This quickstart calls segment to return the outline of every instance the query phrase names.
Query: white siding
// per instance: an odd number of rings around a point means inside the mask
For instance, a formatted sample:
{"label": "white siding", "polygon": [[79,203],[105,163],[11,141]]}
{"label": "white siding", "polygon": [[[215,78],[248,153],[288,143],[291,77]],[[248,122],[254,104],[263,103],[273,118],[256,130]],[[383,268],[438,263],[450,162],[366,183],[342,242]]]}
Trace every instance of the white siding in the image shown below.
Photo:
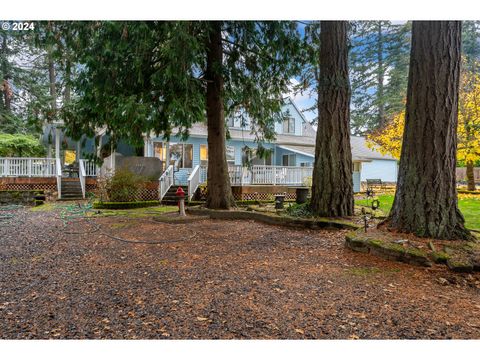
{"label": "white siding", "polygon": [[386,182],[397,182],[397,161],[391,160],[373,160],[370,162],[363,162],[361,169],[361,181],[366,181],[366,179],[380,179]]}
{"label": "white siding", "polygon": [[353,191],[356,192],[360,192],[361,187],[360,186],[360,172],[353,172]]}

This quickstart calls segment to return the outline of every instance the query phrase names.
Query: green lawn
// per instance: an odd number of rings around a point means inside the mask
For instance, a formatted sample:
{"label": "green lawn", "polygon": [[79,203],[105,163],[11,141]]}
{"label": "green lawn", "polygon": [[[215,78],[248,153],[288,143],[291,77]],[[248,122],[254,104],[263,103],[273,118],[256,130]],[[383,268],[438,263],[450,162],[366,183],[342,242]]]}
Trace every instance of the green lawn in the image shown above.
{"label": "green lawn", "polygon": [[[480,196],[471,196],[471,197],[460,195],[459,203],[459,207],[466,220],[466,226],[471,229],[480,230]],[[377,197],[380,203],[380,209],[386,214],[388,214],[391,208],[393,203],[394,195],[380,195]],[[371,202],[364,199],[359,200],[354,200],[356,205],[370,206]]]}

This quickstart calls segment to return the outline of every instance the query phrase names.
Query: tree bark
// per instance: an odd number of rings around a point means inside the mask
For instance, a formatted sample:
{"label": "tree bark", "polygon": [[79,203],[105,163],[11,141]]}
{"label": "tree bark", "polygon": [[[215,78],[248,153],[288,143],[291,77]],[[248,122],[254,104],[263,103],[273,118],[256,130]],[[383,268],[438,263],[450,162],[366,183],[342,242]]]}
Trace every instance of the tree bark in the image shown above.
{"label": "tree bark", "polygon": [[461,41],[461,21],[414,21],[412,29],[412,42],[407,97],[406,116],[396,195],[391,212],[386,222],[389,227],[400,232],[413,233],[418,236],[442,239],[472,239],[470,232],[464,228],[464,219],[458,207],[457,198],[455,172],[456,167],[458,98],[460,71]]}
{"label": "tree bark", "polygon": [[207,81],[206,98],[207,125],[208,131],[208,158],[207,181],[208,190],[206,204],[207,207],[213,209],[228,209],[235,204],[232,193],[229,177],[226,156],[226,137],[224,113],[223,92],[223,79],[221,70],[222,66],[223,54],[221,35],[221,22],[210,22],[211,27],[207,43],[207,53],[206,76]]}
{"label": "tree bark", "polygon": [[467,161],[466,166],[467,187],[467,189],[470,191],[474,191],[476,190],[474,172],[474,165],[473,161]]}
{"label": "tree bark", "polygon": [[2,46],[1,50],[2,58],[2,70],[3,76],[1,90],[2,88],[3,102],[3,107],[7,112],[11,112],[11,101],[12,91],[9,83],[10,75],[8,69],[9,68],[8,63],[8,50],[7,37],[4,33],[2,40]]}
{"label": "tree bark", "polygon": [[55,121],[57,107],[56,104],[56,76],[53,58],[51,54],[51,52],[48,56],[48,64],[49,80],[49,84],[51,100],[51,119]]}
{"label": "tree bark", "polygon": [[66,105],[70,103],[71,97],[71,62],[69,58],[66,59],[65,70],[65,80],[64,99],[64,104]]}
{"label": "tree bark", "polygon": [[313,173],[311,207],[312,212],[320,216],[348,216],[353,214],[354,202],[353,204],[352,155],[350,141],[350,131],[349,127],[350,113],[349,107],[351,94],[348,75],[347,54],[347,21],[322,21],[320,37],[320,71],[318,95],[318,126],[316,138],[315,159]]}

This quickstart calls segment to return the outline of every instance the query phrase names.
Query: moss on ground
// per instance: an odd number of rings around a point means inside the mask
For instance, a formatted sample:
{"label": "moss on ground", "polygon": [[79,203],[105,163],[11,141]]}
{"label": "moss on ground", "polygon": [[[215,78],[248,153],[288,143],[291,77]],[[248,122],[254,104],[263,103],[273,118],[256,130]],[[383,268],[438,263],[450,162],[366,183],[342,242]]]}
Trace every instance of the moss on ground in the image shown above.
{"label": "moss on ground", "polygon": [[430,254],[430,256],[435,263],[441,263],[446,264],[448,259],[449,259],[449,255],[445,252],[441,251],[432,251]]}
{"label": "moss on ground", "polygon": [[374,267],[358,267],[354,268],[346,269],[345,272],[350,275],[359,276],[368,276],[377,274],[381,272],[382,271],[378,268]]}
{"label": "moss on ground", "polygon": [[55,204],[55,203],[48,202],[44,203],[44,204],[29,208],[30,211],[35,212],[42,212],[40,211],[49,212],[54,210],[58,207]]}
{"label": "moss on ground", "polygon": [[436,247],[432,243],[429,249],[422,249],[418,247],[412,246],[412,243],[401,244],[396,242],[395,235],[387,233],[378,232],[366,233],[359,230],[351,232],[346,235],[346,246],[355,251],[362,252],[369,252],[383,258],[424,266],[430,266],[434,263],[441,264],[446,264],[451,270],[461,272],[468,272],[476,270],[480,270],[480,243],[474,242],[453,241],[446,246],[441,244]]}

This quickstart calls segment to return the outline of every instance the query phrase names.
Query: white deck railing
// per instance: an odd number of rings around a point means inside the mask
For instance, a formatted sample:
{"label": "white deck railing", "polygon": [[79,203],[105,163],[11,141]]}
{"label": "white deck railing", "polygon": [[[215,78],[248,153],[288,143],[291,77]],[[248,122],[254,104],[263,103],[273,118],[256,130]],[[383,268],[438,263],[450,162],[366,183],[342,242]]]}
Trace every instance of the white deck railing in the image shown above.
{"label": "white deck railing", "polygon": [[8,157],[4,158],[0,158],[0,177],[52,177],[56,176],[56,159],[52,158],[17,158]]}
{"label": "white deck railing", "polygon": [[170,165],[162,175],[160,176],[159,181],[159,194],[160,200],[159,198],[160,202],[173,184],[174,182],[174,170],[173,165]]}
{"label": "white deck railing", "polygon": [[59,158],[56,158],[56,175],[57,185],[58,199],[61,199],[61,191],[62,185],[61,187],[62,177],[62,171],[61,162]]}
{"label": "white deck railing", "polygon": [[193,170],[188,178],[187,182],[188,186],[188,201],[190,201],[193,197],[200,183],[200,167],[198,164]]}
{"label": "white deck railing", "polygon": [[98,170],[97,166],[95,162],[96,161],[82,159],[78,162],[83,162],[85,170],[85,176],[88,177],[93,177],[97,176]]}
{"label": "white deck railing", "polygon": [[86,188],[86,178],[85,161],[81,159],[79,161],[79,178],[81,186],[82,192],[82,197],[85,198]]}
{"label": "white deck railing", "polygon": [[[276,166],[260,165],[255,165],[250,168],[238,165],[229,166],[229,171],[230,183],[235,186],[242,185],[291,185],[295,186],[304,185],[307,178],[312,176],[313,172],[313,167],[307,167]],[[207,170],[206,166],[201,166],[200,171],[200,183],[204,183],[207,179]]]}

